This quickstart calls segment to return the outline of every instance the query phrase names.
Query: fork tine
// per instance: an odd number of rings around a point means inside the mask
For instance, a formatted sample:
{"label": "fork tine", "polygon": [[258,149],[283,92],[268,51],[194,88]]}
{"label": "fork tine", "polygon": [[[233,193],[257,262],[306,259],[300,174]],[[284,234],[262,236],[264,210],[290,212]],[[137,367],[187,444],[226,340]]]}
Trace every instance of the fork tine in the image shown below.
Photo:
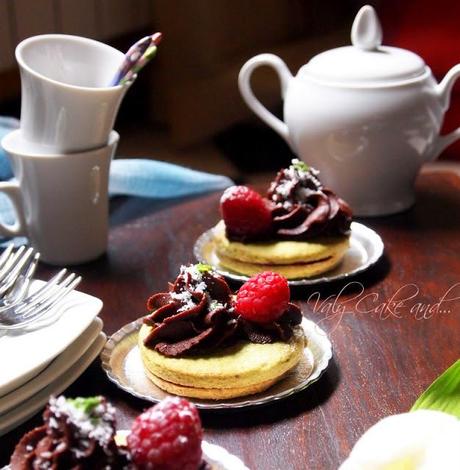
{"label": "fork tine", "polygon": [[6,292],[13,286],[24,267],[29,260],[35,250],[33,248],[29,248],[22,257],[19,258],[14,265],[11,266],[11,269],[5,277],[4,277],[2,285],[0,287],[0,296]]}
{"label": "fork tine", "polygon": [[8,245],[0,257],[0,270],[6,262],[14,248],[14,243],[13,245],[12,243]]}
{"label": "fork tine", "polygon": [[28,267],[26,272],[23,276],[27,279],[31,279],[33,275],[41,255],[38,251],[34,256],[32,260],[32,261]]}
{"label": "fork tine", "polygon": [[28,265],[24,266],[22,271],[19,275],[15,280],[14,284],[11,289],[11,291],[7,293],[3,299],[4,306],[0,307],[0,313],[8,310],[22,302],[26,295],[30,284],[30,282],[34,273],[40,257],[40,253],[37,252],[32,259]]}
{"label": "fork tine", "polygon": [[35,303],[39,301],[42,296],[46,295],[51,290],[59,283],[67,271],[68,270],[64,268],[60,271],[48,281],[39,289],[26,298],[23,302],[24,305],[27,305],[31,303]]}
{"label": "fork tine", "polygon": [[10,256],[9,257],[0,271],[0,282],[9,274],[16,264],[18,260],[22,255],[23,251],[25,250],[25,246],[23,245],[18,248],[18,249],[15,253]]}
{"label": "fork tine", "polygon": [[[74,279],[70,279],[71,275],[66,278],[66,286],[64,282],[59,285],[59,289],[40,303],[31,305],[23,312],[18,309],[18,314],[25,320],[23,321],[35,320],[42,316],[52,309],[60,302],[80,283],[82,279],[80,276]],[[22,321],[21,324],[25,324]]]}
{"label": "fork tine", "polygon": [[3,263],[0,269],[0,278],[4,277],[5,273],[7,273],[10,268],[11,265],[15,263],[15,259],[16,259],[18,255],[20,255],[25,248],[23,244],[22,247],[21,245],[15,253],[13,250],[14,246],[11,246],[11,250],[7,250],[9,251],[9,255],[8,256],[4,258]]}
{"label": "fork tine", "polygon": [[47,310],[51,310],[53,308],[60,302],[77,287],[80,283],[83,277],[79,276],[78,276],[69,283],[69,284],[62,288],[62,289],[59,293],[55,294],[48,304],[47,306]]}

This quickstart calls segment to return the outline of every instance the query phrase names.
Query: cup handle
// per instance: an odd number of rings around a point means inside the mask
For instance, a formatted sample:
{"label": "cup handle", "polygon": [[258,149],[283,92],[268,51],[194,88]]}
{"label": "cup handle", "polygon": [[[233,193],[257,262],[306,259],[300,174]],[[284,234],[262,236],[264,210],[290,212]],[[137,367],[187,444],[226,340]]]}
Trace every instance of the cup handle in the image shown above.
{"label": "cup handle", "polygon": [[[437,86],[437,94],[438,94],[443,112],[447,110],[450,104],[451,92],[456,80],[460,77],[460,64],[457,64],[447,73],[443,79]],[[430,156],[432,160],[436,159],[442,152],[446,148],[460,138],[460,126],[457,129],[445,135],[439,135],[436,142],[435,142],[433,151]]]}
{"label": "cup handle", "polygon": [[24,214],[20,188],[18,183],[14,181],[8,182],[0,182],[0,192],[6,195],[12,203],[16,216],[16,220],[14,224],[5,224],[0,221],[0,235],[6,237],[13,237],[26,234]]}
{"label": "cup handle", "polygon": [[286,124],[275,116],[255,97],[250,84],[250,79],[253,72],[258,66],[267,65],[273,67],[279,76],[281,84],[281,94],[284,99],[287,88],[292,75],[284,62],[280,58],[273,54],[260,54],[247,61],[240,70],[238,81],[239,89],[242,96],[248,107],[266,123],[270,126],[282,137],[289,143],[289,130]]}

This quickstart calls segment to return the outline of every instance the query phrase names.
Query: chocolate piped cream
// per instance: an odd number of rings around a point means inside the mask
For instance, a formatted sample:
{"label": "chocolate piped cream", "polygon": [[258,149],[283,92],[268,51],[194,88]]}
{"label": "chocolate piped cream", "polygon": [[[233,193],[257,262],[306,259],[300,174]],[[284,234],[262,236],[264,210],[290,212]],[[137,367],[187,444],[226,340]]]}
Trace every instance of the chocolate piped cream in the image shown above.
{"label": "chocolate piped cream", "polygon": [[61,396],[57,398],[51,397],[43,416],[45,423],[24,435],[17,445],[11,458],[10,464],[11,470],[32,470],[39,469],[62,470],[72,469],[77,470],[103,468],[116,470],[133,468],[128,459],[127,454],[117,447],[114,440],[115,428],[114,408],[102,397],[94,397],[87,399],[68,400]]}
{"label": "chocolate piped cream", "polygon": [[168,357],[178,357],[215,349],[221,346],[229,345],[239,340],[248,340],[255,343],[271,343],[279,340],[286,341],[291,337],[293,326],[300,324],[302,316],[300,310],[296,305],[289,303],[287,309],[277,321],[267,324],[257,324],[243,319],[233,308],[233,295],[224,278],[211,270],[207,265],[182,266],[179,275],[173,284],[169,284],[169,291],[158,293],[148,299],[147,307],[151,312],[143,321],[153,328],[144,341],[144,345]]}
{"label": "chocolate piped cream", "polygon": [[293,160],[293,164],[289,168],[280,170],[269,188],[267,195],[272,204],[273,232],[276,239],[297,240],[306,240],[320,236],[335,236],[346,235],[349,231],[352,218],[352,211],[346,202],[340,198],[331,190],[323,187],[318,178],[319,172],[297,160]]}

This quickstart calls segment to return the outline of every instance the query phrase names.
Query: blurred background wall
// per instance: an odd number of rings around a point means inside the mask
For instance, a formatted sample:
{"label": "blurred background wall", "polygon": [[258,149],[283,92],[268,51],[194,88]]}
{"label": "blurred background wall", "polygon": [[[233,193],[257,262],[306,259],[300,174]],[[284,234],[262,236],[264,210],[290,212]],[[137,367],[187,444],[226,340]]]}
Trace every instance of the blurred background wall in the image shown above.
{"label": "blurred background wall", "polygon": [[[273,52],[283,58],[294,73],[315,54],[329,48],[349,44],[350,29],[355,14],[364,3],[375,5],[383,24],[385,44],[409,48],[423,56],[439,79],[453,65],[460,61],[460,35],[458,25],[460,6],[459,0],[415,1],[384,0],[368,2],[353,0],[0,0],[0,114],[18,115],[20,82],[14,56],[14,48],[21,39],[32,35],[53,32],[82,35],[103,41],[124,50],[142,35],[158,30],[163,32],[164,40],[155,59],[143,72],[123,103],[117,125],[123,128],[122,138],[144,153],[149,151],[139,141],[147,139],[150,145],[167,148],[170,156],[211,142],[214,149],[230,158],[234,165],[250,170],[266,163],[265,153],[290,154],[283,142],[252,115],[240,98],[237,86],[238,71],[247,59],[260,52]],[[274,112],[281,113],[281,100],[278,81],[273,71],[261,69],[254,74],[254,87],[258,95]],[[446,121],[447,129],[460,125],[460,105],[455,104]],[[460,146],[450,148],[447,155],[454,158],[460,155]],[[270,157],[273,168],[282,160]],[[459,101],[459,92],[456,86],[454,101]]]}

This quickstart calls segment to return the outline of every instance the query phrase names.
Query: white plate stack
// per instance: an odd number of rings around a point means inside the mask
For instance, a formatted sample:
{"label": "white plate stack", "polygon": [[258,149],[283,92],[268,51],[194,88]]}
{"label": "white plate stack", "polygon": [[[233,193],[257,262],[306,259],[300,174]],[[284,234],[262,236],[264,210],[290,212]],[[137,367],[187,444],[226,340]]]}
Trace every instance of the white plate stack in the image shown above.
{"label": "white plate stack", "polygon": [[[106,337],[102,330],[103,322],[98,316],[103,304],[100,299],[74,290],[68,297],[63,305],[57,308],[56,314],[21,330],[0,331],[0,436],[22,423],[45,406],[50,396],[60,394],[81,375],[98,355],[106,341]],[[43,281],[34,281],[32,289],[39,287]]]}

